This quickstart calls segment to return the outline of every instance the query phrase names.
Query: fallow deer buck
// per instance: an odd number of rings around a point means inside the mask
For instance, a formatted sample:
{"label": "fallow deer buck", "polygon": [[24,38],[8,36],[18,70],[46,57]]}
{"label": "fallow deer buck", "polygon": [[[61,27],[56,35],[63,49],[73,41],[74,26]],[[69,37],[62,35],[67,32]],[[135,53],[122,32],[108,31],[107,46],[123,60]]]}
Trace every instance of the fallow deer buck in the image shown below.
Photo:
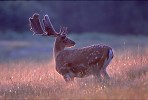
{"label": "fallow deer buck", "polygon": [[43,25],[42,27],[39,19],[39,14],[36,14],[36,13],[31,17],[33,18],[29,18],[31,29],[29,30],[33,31],[34,34],[45,36],[53,36],[57,39],[55,39],[54,48],[54,56],[56,67],[56,71],[60,74],[62,75],[66,82],[71,81],[73,81],[75,77],[82,78],[91,75],[97,76],[98,78],[103,77],[107,79],[109,79],[110,78],[106,71],[106,68],[112,59],[113,57],[113,52],[111,47],[103,45],[100,45],[98,44],[90,46],[77,49],[69,50],[65,50],[66,47],[71,47],[75,45],[76,43],[67,37],[67,28],[65,27],[60,28],[60,32],[56,32],[54,28],[51,23],[50,19],[49,19],[48,15],[45,15],[42,21],[43,21]]}

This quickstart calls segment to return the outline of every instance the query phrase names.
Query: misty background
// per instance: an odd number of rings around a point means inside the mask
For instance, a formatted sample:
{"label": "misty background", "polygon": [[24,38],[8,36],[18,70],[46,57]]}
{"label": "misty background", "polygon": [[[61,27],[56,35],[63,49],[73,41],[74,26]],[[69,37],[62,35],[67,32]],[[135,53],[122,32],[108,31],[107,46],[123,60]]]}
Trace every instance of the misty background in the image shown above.
{"label": "misty background", "polygon": [[0,1],[0,34],[4,34],[8,33],[12,34],[11,31],[15,32],[18,34],[23,34],[29,31],[30,28],[28,19],[34,14],[32,13],[38,13],[40,14],[40,18],[43,18],[43,15],[48,14],[53,24],[57,31],[59,31],[59,27],[62,26],[67,26],[70,33],[79,33],[77,34],[88,32],[97,32],[113,34],[118,34],[123,35],[127,34],[140,35],[148,35],[148,2],[146,1]]}
{"label": "misty background", "polygon": [[42,59],[44,62],[45,58],[47,60],[54,57],[52,53],[54,42],[54,37],[45,37],[33,35],[34,34],[30,31],[29,18],[35,13],[40,13],[40,19],[42,19],[45,14],[48,14],[50,18],[53,25],[57,32],[59,32],[60,26],[64,26],[68,27],[68,37],[76,42],[76,46],[70,49],[79,48],[95,44],[103,44],[111,46],[114,50],[119,51],[127,50],[129,48],[134,51],[138,49],[137,53],[145,49],[144,48],[148,47],[147,37],[148,35],[148,1],[0,1],[0,63],[3,62],[12,61],[20,59],[26,60],[27,59],[36,60]]}

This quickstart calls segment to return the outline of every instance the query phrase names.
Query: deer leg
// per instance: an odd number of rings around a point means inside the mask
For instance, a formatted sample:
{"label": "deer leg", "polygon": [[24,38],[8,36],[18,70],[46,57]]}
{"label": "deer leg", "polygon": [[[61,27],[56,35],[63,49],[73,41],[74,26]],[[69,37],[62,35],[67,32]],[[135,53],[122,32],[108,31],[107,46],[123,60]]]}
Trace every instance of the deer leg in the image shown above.
{"label": "deer leg", "polygon": [[102,80],[101,73],[100,72],[100,68],[97,66],[99,65],[95,66],[96,67],[92,70],[94,71],[92,72],[95,79],[95,81],[99,81],[100,83]]}
{"label": "deer leg", "polygon": [[111,79],[110,78],[107,72],[105,71],[107,70],[102,68],[100,71],[100,73],[103,78],[109,80],[107,79]]}
{"label": "deer leg", "polygon": [[63,79],[64,78],[66,82],[74,81],[74,74],[72,72],[68,72],[70,73],[65,73],[67,74],[63,75]]}
{"label": "deer leg", "polygon": [[101,75],[102,74],[98,73],[94,75],[95,81],[96,82],[101,82],[102,80]]}
{"label": "deer leg", "polygon": [[70,68],[61,68],[60,72],[65,80],[66,82],[73,81],[74,81],[75,74],[68,69]]}

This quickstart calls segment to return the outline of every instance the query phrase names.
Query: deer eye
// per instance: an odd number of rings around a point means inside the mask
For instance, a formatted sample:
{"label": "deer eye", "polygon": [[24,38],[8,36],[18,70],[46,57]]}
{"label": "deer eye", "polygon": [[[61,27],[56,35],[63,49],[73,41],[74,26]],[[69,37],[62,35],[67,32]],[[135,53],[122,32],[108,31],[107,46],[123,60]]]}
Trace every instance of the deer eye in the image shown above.
{"label": "deer eye", "polygon": [[64,41],[68,41],[67,37],[66,39],[65,37]]}

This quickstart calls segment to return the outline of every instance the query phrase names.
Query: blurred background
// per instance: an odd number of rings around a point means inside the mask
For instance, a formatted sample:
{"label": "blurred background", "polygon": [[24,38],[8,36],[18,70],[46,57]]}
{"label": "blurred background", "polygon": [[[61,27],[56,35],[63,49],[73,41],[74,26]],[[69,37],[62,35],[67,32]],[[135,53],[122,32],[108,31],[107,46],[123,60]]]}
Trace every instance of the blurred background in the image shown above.
{"label": "blurred background", "polygon": [[148,25],[148,1],[112,1],[107,1],[0,1],[0,48],[0,61],[8,61],[8,60],[12,61],[15,59],[21,59],[19,58],[26,59],[46,59],[52,58],[52,50],[53,46],[54,38],[50,37],[45,37],[35,36],[31,35],[33,34],[30,30],[29,22],[29,18],[35,13],[40,13],[40,19],[42,19],[45,14],[48,14],[57,32],[59,31],[60,26],[68,26],[68,36],[72,39],[77,43],[75,48],[79,47],[86,46],[98,43],[102,43],[110,46],[114,48],[122,49],[126,47],[133,47],[140,48],[137,46],[142,46],[142,48],[147,45]]}
{"label": "blurred background", "polygon": [[68,26],[69,28],[69,32],[81,33],[88,32],[100,32],[112,34],[119,34],[123,35],[128,34],[139,35],[148,35],[148,2],[146,1],[114,1],[104,1],[100,0],[102,1],[0,1],[0,34],[4,34],[9,31],[14,31],[19,33],[17,34],[22,34],[22,32],[29,31],[29,27],[28,18],[32,16],[33,13],[39,13],[41,18],[42,18],[44,14],[48,14],[52,21],[57,30],[58,28],[59,30],[59,26]]}

